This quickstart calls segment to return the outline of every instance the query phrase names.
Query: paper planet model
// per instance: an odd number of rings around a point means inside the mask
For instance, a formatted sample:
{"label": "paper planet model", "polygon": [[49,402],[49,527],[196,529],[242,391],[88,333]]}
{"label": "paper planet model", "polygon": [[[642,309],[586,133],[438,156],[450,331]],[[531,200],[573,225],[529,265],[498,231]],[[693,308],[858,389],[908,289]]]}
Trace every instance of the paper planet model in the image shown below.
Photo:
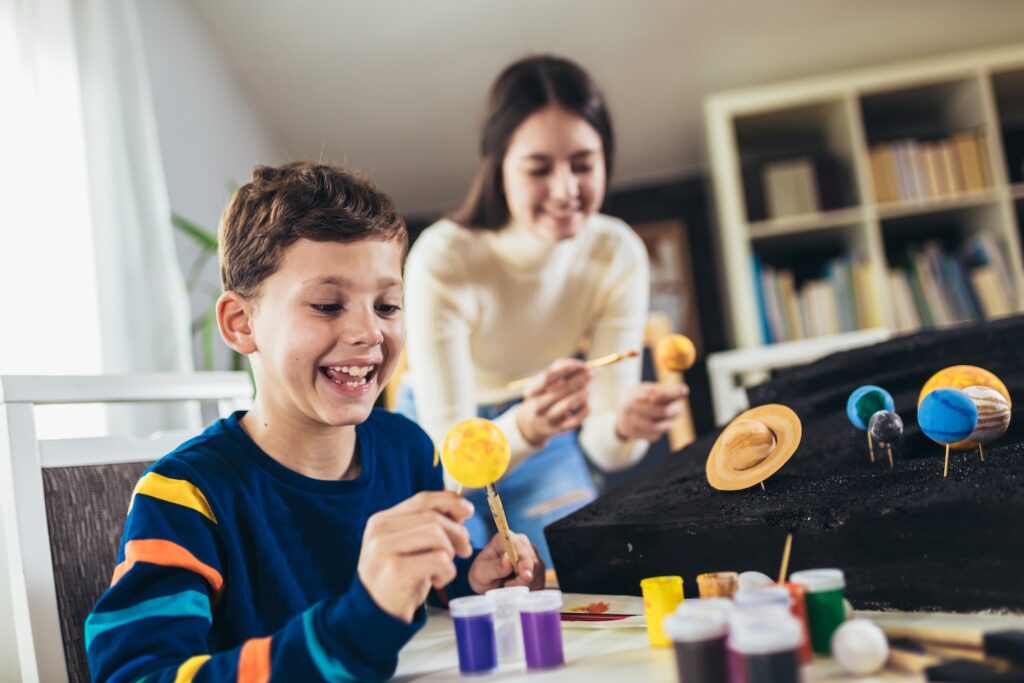
{"label": "paper planet model", "polygon": [[1007,400],[996,389],[980,386],[972,386],[962,390],[974,403],[978,412],[978,419],[975,430],[964,440],[972,444],[988,444],[1001,436],[1007,431],[1011,417],[1011,409]]}
{"label": "paper planet model", "polygon": [[669,371],[680,372],[687,370],[692,367],[696,359],[696,350],[692,341],[686,336],[678,334],[673,334],[662,339],[655,347],[654,358],[656,364],[660,367]]}
{"label": "paper planet model", "polygon": [[939,388],[926,395],[918,407],[918,424],[927,437],[943,445],[951,444],[967,437],[974,431],[978,420],[978,411],[972,399],[960,389]]}
{"label": "paper planet model", "polygon": [[888,642],[882,630],[872,622],[866,619],[852,619],[844,623],[834,632],[831,642],[832,655],[841,668],[847,673],[854,676],[866,676],[879,672],[889,656]]}
{"label": "paper planet model", "polygon": [[802,436],[802,425],[796,413],[788,407],[780,404],[765,404],[748,410],[737,416],[721,433],[712,447],[706,463],[707,480],[713,488],[726,491],[736,491],[758,485],[778,471],[797,450]]}
{"label": "paper planet model", "polygon": [[854,390],[848,398],[846,408],[847,416],[851,423],[859,429],[868,430],[868,422],[873,415],[881,410],[893,412],[895,408],[893,399],[889,392],[882,388],[874,385],[864,385]]}
{"label": "paper planet model", "polygon": [[868,426],[868,430],[874,440],[879,443],[889,445],[896,443],[902,436],[904,427],[903,422],[897,413],[892,411],[880,410],[873,415],[869,421]]}
{"label": "paper planet model", "polygon": [[[1004,383],[993,373],[981,367],[966,365],[958,365],[945,368],[936,373],[926,381],[919,395],[918,402],[919,406],[925,395],[938,388],[953,388],[962,390],[972,386],[986,387],[996,390],[1006,401],[1008,408],[1012,408],[1012,400]],[[960,451],[973,449],[977,447],[979,442],[967,438],[950,444],[951,449]]]}
{"label": "paper planet model", "polygon": [[455,425],[447,434],[441,449],[441,460],[447,472],[462,485],[473,488],[483,487],[498,481],[507,469],[510,461],[510,447],[506,438],[499,428],[490,421],[482,418],[474,418]]}

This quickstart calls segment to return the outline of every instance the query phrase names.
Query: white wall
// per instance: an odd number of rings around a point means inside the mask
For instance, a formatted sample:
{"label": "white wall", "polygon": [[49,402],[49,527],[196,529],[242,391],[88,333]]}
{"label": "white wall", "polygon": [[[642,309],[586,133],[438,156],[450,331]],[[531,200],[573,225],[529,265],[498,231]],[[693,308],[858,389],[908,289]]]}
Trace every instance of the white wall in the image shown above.
{"label": "white wall", "polygon": [[[137,3],[147,64],[154,100],[163,162],[172,210],[215,232],[222,208],[229,198],[229,185],[246,183],[255,164],[280,164],[284,159],[273,133],[264,122],[227,66],[204,24],[195,15],[190,5],[179,0],[147,0]],[[216,258],[203,269],[202,284],[191,296],[193,316],[202,315],[220,287]],[[176,237],[179,260],[186,276],[197,252],[192,242],[179,233]],[[218,360],[222,368],[227,356],[225,346],[217,339]],[[201,351],[197,346],[195,352],[196,364],[201,363]]]}

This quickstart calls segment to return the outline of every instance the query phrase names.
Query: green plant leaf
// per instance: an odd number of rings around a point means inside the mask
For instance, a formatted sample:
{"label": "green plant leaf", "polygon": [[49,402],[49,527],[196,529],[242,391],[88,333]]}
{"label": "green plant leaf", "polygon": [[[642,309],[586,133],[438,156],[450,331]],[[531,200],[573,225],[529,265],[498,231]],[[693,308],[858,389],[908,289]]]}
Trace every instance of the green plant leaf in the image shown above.
{"label": "green plant leaf", "polygon": [[210,232],[196,223],[172,211],[171,219],[173,225],[195,241],[201,248],[208,252],[217,253],[218,246],[216,234]]}

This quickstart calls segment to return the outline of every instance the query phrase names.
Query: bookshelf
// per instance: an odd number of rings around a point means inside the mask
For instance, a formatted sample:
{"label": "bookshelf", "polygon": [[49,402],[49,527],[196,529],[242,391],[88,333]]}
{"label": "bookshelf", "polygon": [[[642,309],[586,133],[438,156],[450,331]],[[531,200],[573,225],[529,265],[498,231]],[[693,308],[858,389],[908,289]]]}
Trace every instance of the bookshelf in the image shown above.
{"label": "bookshelf", "polygon": [[719,253],[731,345],[741,348],[855,332],[882,326],[899,333],[1024,311],[1024,265],[1021,247],[1024,224],[1024,43],[714,94],[703,103],[718,222]]}

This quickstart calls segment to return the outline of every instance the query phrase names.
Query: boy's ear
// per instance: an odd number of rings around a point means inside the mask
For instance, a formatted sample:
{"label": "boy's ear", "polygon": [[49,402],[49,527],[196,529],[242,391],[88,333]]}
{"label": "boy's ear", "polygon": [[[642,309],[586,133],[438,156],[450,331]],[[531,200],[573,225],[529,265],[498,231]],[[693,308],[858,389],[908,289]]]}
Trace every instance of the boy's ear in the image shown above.
{"label": "boy's ear", "polygon": [[239,354],[248,355],[256,351],[256,346],[252,328],[251,316],[252,310],[252,303],[234,291],[225,291],[219,298],[216,305],[216,316],[220,333],[227,346]]}

